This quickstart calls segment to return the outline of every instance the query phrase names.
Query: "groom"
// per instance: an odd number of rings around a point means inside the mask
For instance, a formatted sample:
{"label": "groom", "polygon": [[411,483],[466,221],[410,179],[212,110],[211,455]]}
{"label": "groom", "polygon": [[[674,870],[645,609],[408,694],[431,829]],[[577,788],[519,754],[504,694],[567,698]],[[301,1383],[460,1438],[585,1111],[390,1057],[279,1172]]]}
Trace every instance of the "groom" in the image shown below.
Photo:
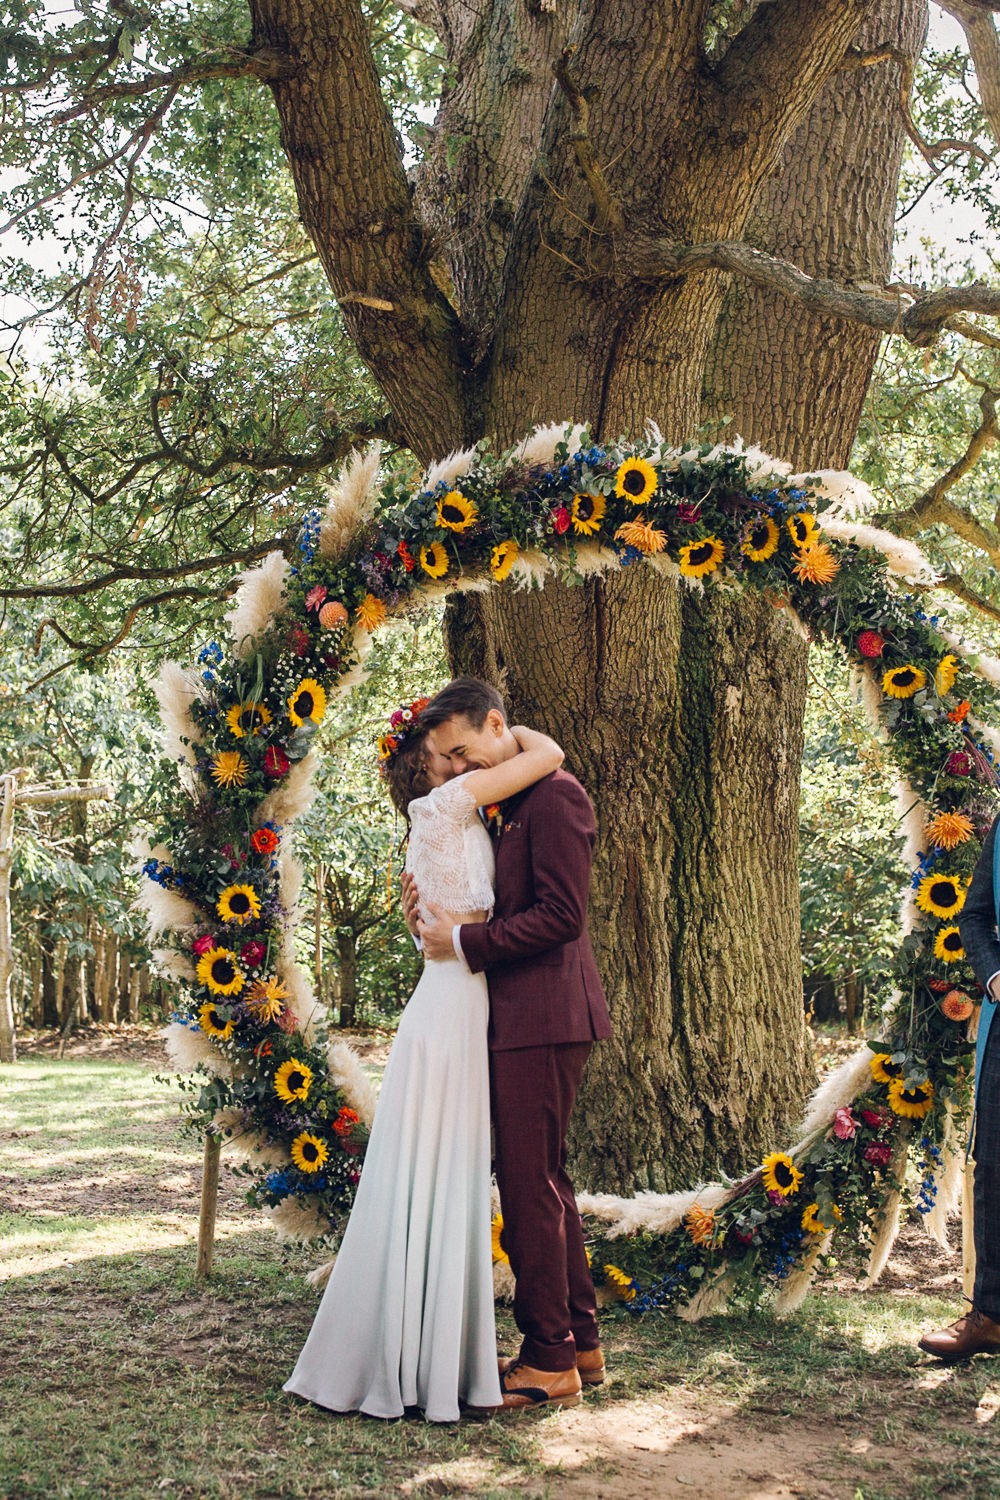
{"label": "groom", "polygon": [[[578,1399],[582,1383],[599,1385],[604,1375],[594,1295],[572,1183],[566,1171],[565,1133],[592,1042],[610,1035],[610,1022],[585,923],[596,828],[590,798],[576,779],[561,769],[505,802],[488,822],[496,856],[496,901],[489,923],[468,923],[432,907],[433,921],[418,926],[425,955],[433,960],[457,956],[474,972],[486,972],[490,999],[489,1047],[496,1172],[504,1221],[503,1241],[516,1281],[514,1316],[523,1337],[519,1354],[502,1368],[503,1406],[517,1408]],[[497,765],[520,752],[498,691],[485,681],[462,677],[449,683],[420,714],[432,748],[450,761],[453,774]],[[409,917],[415,912],[416,892],[409,881],[405,906]]]}

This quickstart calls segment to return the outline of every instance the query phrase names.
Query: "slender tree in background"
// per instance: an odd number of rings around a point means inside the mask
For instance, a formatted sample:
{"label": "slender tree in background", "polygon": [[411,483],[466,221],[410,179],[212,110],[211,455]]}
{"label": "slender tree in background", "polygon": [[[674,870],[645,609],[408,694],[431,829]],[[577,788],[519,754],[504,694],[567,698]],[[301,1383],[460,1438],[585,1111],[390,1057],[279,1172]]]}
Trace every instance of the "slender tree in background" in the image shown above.
{"label": "slender tree in background", "polygon": [[[333,460],[355,434],[380,433],[426,462],[484,437],[505,445],[539,421],[586,420],[597,441],[639,431],[653,417],[672,442],[728,428],[805,470],[846,464],[880,340],[888,332],[923,348],[948,328],[973,341],[998,342],[978,318],[1000,311],[1000,292],[974,284],[938,291],[886,287],[903,142],[989,162],[978,141],[925,142],[908,102],[927,20],[925,0],[615,0],[408,1],[407,57],[430,52],[442,78],[435,124],[409,121],[418,159],[401,146],[384,71],[399,35],[397,11],[352,0],[222,0],[189,11],[118,4],[65,36],[14,48],[16,107],[52,99],[81,173],[118,172],[120,208],[94,234],[100,275],[134,205],[157,220],[157,172],[184,185],[185,147],[169,121],[194,89],[252,157],[233,77],[264,86],[273,99],[295,207],[276,184],[273,224],[298,215],[373,386],[359,418],[300,431],[300,453],[230,443],[215,468],[171,411],[190,413],[198,372],[161,358],[148,391],[158,447],[141,472],[183,470],[191,493],[203,496],[231,470],[282,477],[277,492]],[[453,665],[498,679],[515,713],[557,734],[600,811],[591,923],[615,1018],[615,1040],[595,1053],[577,1116],[575,1148],[590,1187],[660,1187],[744,1163],[794,1111],[808,1082],[799,974],[796,812],[806,647],[767,601],[688,592],[640,569],[571,589],[462,601],[450,614]],[[998,52],[991,4],[957,3],[985,85]],[[217,554],[139,575],[176,580],[220,564]],[[171,141],[170,163],[140,172],[140,156],[156,139]],[[66,304],[86,308],[85,278],[65,291]],[[244,556],[229,533],[223,563]]]}

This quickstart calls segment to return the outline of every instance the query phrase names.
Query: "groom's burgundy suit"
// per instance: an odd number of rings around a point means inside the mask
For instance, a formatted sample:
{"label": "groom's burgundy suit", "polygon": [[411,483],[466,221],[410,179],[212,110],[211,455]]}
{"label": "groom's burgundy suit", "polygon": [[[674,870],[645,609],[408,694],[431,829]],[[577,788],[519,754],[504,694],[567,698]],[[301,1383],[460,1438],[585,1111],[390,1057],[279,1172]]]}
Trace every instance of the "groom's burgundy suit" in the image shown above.
{"label": "groom's burgundy suit", "polygon": [[461,926],[460,947],[472,972],[486,971],[490,1000],[489,1047],[497,1174],[504,1220],[503,1240],[517,1283],[513,1313],[523,1337],[519,1358],[533,1368],[554,1371],[572,1368],[577,1353],[598,1345],[595,1302],[573,1187],[565,1168],[565,1136],[579,1082],[593,1041],[611,1035],[610,1020],[585,924],[596,827],[588,794],[570,774],[559,770],[503,804],[501,829],[491,829],[496,857],[496,904],[491,922]]}

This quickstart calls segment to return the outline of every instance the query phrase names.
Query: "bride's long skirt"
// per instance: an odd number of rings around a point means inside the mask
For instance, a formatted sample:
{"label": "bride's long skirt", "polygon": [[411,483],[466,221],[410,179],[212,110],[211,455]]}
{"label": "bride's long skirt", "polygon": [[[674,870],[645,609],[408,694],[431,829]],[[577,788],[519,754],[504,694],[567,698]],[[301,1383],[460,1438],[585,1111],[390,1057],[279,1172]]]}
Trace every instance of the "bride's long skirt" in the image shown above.
{"label": "bride's long skirt", "polygon": [[457,959],[427,964],[401,1019],[387,1065],[359,1187],[345,1236],[308,1338],[285,1389],[335,1411],[358,1411],[384,1418],[400,1417],[406,1407],[421,1407],[429,1421],[453,1421],[459,1417],[459,1400],[476,1407],[500,1404],[495,1333],[490,1222],[489,1097],[487,1042],[488,998],[484,976],[470,974]]}

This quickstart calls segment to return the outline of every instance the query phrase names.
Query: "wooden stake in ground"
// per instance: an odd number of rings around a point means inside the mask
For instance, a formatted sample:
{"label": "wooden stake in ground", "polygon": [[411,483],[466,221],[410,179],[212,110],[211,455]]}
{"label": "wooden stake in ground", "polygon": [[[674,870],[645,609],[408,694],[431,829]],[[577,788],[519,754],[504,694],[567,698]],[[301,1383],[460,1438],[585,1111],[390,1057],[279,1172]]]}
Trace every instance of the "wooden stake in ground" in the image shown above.
{"label": "wooden stake in ground", "polygon": [[22,786],[18,784],[18,772],[9,772],[0,777],[0,1063],[16,1062],[16,1039],[12,999],[13,955],[10,889],[13,852],[14,820],[15,807],[25,804],[42,804],[63,801],[111,800],[112,790],[108,784],[85,785],[64,787]]}
{"label": "wooden stake in ground", "polygon": [[217,1134],[210,1132],[205,1136],[203,1174],[199,1223],[196,1275],[199,1280],[207,1278],[211,1272],[213,1257],[220,1163],[221,1139]]}

